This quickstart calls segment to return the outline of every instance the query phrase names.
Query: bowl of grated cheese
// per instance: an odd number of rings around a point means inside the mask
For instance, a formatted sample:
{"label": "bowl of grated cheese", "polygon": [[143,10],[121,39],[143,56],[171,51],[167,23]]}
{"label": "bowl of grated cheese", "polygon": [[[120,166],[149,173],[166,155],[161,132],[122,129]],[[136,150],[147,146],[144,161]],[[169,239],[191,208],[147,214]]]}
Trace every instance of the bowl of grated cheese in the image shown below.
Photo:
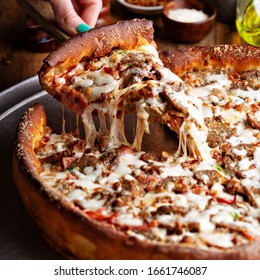
{"label": "bowl of grated cheese", "polygon": [[162,17],[164,26],[170,39],[176,42],[183,43],[195,43],[200,41],[209,33],[213,26],[215,22],[216,18],[216,9],[210,2],[203,0],[172,0],[164,5],[162,13]]}

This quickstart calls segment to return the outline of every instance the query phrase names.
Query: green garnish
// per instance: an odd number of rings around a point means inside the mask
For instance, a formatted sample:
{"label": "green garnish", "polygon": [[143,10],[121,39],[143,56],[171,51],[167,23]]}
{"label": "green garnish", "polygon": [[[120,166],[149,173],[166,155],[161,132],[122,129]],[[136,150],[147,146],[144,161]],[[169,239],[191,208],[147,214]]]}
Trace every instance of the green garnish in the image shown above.
{"label": "green garnish", "polygon": [[232,210],[231,214],[234,220],[236,221],[237,220],[239,216],[237,212],[233,211]]}
{"label": "green garnish", "polygon": [[118,50],[118,54],[126,54],[126,50]]}
{"label": "green garnish", "polygon": [[79,170],[79,167],[78,166],[74,166],[67,169],[68,172],[71,172],[76,169],[77,170]]}
{"label": "green garnish", "polygon": [[216,168],[218,171],[222,171],[222,167],[218,165],[217,164]]}

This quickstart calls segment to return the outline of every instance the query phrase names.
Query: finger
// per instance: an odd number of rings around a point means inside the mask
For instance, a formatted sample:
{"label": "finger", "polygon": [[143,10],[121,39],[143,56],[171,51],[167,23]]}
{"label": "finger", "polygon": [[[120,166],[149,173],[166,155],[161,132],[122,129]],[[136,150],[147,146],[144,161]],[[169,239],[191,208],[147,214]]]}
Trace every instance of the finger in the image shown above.
{"label": "finger", "polygon": [[102,7],[102,0],[79,0],[80,9],[78,13],[85,23],[87,23],[89,26],[94,27],[96,23],[100,12]]}
{"label": "finger", "polygon": [[81,24],[85,24],[83,20],[76,12],[71,1],[50,0],[49,1],[52,6],[53,11],[54,13],[55,19],[59,26],[66,32],[71,35],[73,35],[77,34],[77,27]]}

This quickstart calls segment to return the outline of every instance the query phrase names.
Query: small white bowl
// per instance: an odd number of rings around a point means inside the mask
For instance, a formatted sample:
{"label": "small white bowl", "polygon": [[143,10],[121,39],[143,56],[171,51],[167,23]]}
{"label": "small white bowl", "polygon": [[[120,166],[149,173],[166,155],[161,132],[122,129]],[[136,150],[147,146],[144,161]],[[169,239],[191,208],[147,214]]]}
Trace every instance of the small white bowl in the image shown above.
{"label": "small white bowl", "polygon": [[[214,6],[209,2],[205,0],[173,0],[164,5],[162,16],[164,26],[170,39],[171,39],[177,42],[184,43],[195,43],[201,41],[210,31],[215,23],[216,17],[216,10]],[[203,12],[208,15],[208,18],[204,20],[196,22],[187,22],[177,21],[169,17],[169,11],[172,10],[183,9],[181,8],[194,9]]]}

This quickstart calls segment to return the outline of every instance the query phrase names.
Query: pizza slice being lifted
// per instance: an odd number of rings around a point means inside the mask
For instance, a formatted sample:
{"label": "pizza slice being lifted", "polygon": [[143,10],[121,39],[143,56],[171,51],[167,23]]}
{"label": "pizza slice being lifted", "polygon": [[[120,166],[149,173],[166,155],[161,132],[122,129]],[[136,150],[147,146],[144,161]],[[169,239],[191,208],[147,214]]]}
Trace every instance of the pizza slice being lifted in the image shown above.
{"label": "pizza slice being lifted", "polygon": [[[258,158],[260,153],[258,120],[259,70],[260,51],[256,48],[245,46],[194,47],[181,51],[165,51],[158,55],[154,41],[152,22],[145,20],[132,20],[97,28],[73,38],[62,45],[58,50],[47,57],[39,73],[40,82],[44,89],[81,117],[86,136],[82,140],[77,133],[54,134],[46,124],[46,115],[42,106],[37,103],[25,113],[18,128],[17,139],[17,148],[14,159],[15,182],[31,215],[37,212],[37,223],[51,244],[65,255],[75,258],[116,259],[162,258],[211,259],[260,258],[260,208],[260,195]],[[177,134],[180,146],[174,154],[166,151],[154,152],[142,150],[142,139],[145,132],[149,134],[149,125],[153,122],[165,125]],[[127,113],[135,114],[137,119],[135,136],[131,144],[125,135],[125,117]],[[19,165],[29,172],[32,178],[22,172]],[[98,123],[93,121],[93,115],[97,115]],[[243,129],[248,137],[242,135]]]}
{"label": "pizza slice being lifted", "polygon": [[[196,97],[190,96],[187,88],[180,78],[164,67],[158,56],[153,39],[153,29],[151,21],[139,20],[119,22],[116,26],[106,26],[101,29],[97,29],[71,40],[60,50],[50,55],[46,60],[40,72],[40,80],[42,87],[52,94],[64,104],[77,113],[81,114],[88,130],[86,134],[90,145],[92,146],[97,135],[94,124],[90,125],[92,121],[92,113],[96,111],[100,120],[100,128],[102,132],[109,132],[110,140],[118,142],[126,142],[124,134],[124,112],[136,112],[137,118],[137,131],[133,146],[136,150],[141,150],[142,134],[149,131],[148,121],[158,121],[166,124],[172,129],[181,135],[181,145],[186,151],[186,141],[190,142],[187,146],[191,148],[190,152],[199,157],[204,153],[202,146],[206,139],[206,131],[201,110],[201,105]],[[106,38],[109,33],[111,39]],[[188,140],[185,134],[189,134]]]}

